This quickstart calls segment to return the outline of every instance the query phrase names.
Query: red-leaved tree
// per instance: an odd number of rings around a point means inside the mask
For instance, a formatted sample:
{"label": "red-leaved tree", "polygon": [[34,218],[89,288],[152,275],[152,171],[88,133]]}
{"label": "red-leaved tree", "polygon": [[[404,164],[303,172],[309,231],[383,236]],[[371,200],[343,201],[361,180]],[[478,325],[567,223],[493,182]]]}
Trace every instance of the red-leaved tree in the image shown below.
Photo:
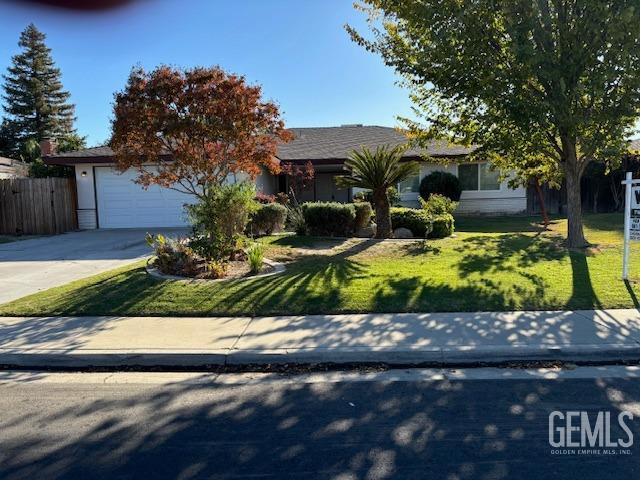
{"label": "red-leaved tree", "polygon": [[[115,94],[114,115],[110,145],[116,156],[117,168],[122,171],[134,167],[140,172],[136,181],[145,187],[155,184],[190,194],[202,199],[232,175],[243,173],[254,179],[265,168],[275,174],[281,170],[275,156],[278,143],[289,141],[293,136],[285,129],[277,104],[262,100],[260,86],[248,85],[244,77],[227,73],[218,67],[181,70],[161,65],[150,73],[138,68],[132,70],[125,89]],[[146,168],[150,163],[158,168]]]}

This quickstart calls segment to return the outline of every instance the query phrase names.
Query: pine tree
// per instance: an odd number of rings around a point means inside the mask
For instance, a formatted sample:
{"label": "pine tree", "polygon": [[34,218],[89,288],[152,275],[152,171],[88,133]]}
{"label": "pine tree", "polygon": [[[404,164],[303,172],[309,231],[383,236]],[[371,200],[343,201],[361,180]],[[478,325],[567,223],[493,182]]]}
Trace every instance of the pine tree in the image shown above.
{"label": "pine tree", "polygon": [[70,94],[62,88],[60,69],[56,68],[50,50],[45,43],[45,35],[31,23],[21,34],[19,42],[22,52],[12,57],[12,64],[4,77],[4,110],[6,115],[0,136],[3,140],[1,147],[5,155],[17,157],[27,141],[32,140],[38,141],[46,137],[60,137],[73,134],[74,105],[68,102]]}

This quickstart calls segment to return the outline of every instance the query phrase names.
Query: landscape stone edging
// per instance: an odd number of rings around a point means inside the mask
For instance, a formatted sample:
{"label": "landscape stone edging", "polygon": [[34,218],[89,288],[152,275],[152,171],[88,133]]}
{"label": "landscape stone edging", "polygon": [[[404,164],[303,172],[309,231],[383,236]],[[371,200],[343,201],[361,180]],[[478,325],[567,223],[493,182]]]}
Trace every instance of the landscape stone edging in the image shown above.
{"label": "landscape stone edging", "polygon": [[184,281],[193,282],[219,282],[231,280],[251,279],[260,278],[276,275],[285,271],[286,267],[283,263],[273,261],[268,259],[264,259],[264,263],[272,267],[273,271],[263,273],[256,275],[252,275],[243,277],[210,279],[188,277],[166,274],[162,273],[156,268],[150,265],[151,258],[145,266],[146,273],[153,277],[164,280]]}

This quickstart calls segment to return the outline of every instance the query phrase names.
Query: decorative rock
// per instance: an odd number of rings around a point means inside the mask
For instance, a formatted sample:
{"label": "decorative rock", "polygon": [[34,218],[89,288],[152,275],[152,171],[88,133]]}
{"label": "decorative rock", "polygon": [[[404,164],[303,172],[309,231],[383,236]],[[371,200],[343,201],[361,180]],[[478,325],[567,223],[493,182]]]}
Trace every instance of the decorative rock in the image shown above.
{"label": "decorative rock", "polygon": [[393,236],[394,238],[405,239],[409,239],[414,238],[413,234],[412,233],[409,229],[405,228],[398,228],[393,231]]}
{"label": "decorative rock", "polygon": [[355,236],[361,238],[370,238],[374,236],[375,234],[375,224],[371,224],[369,225],[364,227],[360,229],[355,232]]}

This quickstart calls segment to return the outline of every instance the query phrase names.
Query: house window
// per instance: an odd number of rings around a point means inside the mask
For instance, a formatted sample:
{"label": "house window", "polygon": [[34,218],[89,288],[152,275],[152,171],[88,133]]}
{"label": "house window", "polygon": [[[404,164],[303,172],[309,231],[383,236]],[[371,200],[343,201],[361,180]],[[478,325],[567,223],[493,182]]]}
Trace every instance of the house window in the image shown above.
{"label": "house window", "polygon": [[404,180],[398,183],[398,193],[402,194],[405,193],[414,193],[419,192],[420,179],[419,174],[411,176]]}
{"label": "house window", "polygon": [[499,171],[492,171],[488,163],[484,163],[464,164],[458,165],[458,176],[461,184],[462,190],[471,191],[480,191],[500,190]]}

